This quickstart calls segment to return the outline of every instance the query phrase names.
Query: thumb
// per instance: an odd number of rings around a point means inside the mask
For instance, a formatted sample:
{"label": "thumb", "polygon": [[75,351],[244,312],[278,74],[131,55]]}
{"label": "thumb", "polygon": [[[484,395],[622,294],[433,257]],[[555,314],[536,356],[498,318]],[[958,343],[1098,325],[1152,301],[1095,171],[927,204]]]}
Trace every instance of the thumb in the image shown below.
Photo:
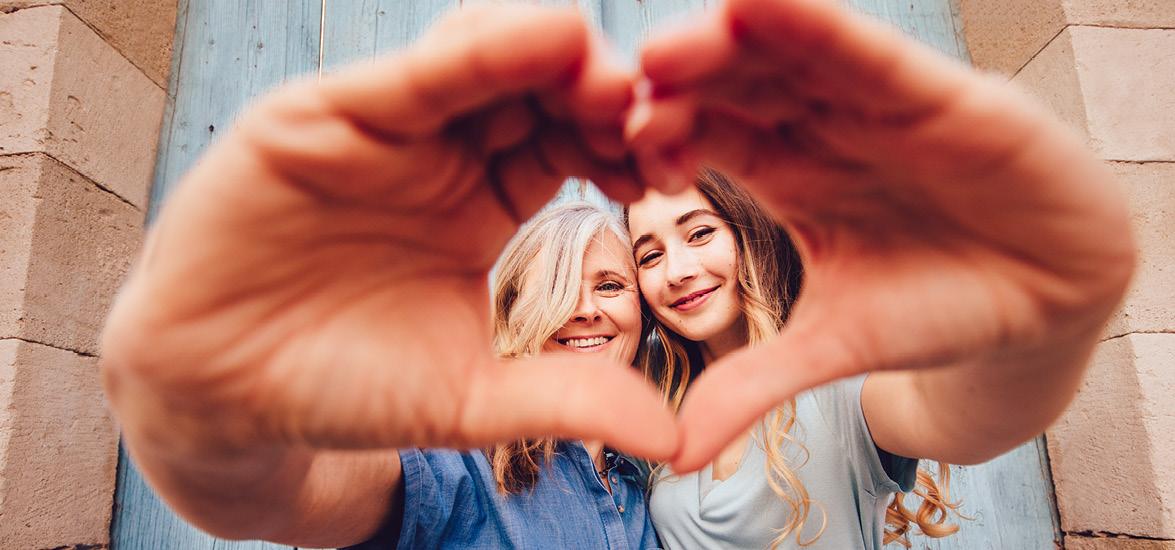
{"label": "thumb", "polygon": [[795,326],[784,329],[780,335],[765,343],[736,351],[707,367],[692,385],[684,401],[679,417],[682,434],[681,450],[672,463],[673,471],[681,473],[697,470],[714,459],[726,446],[774,408],[803,391],[854,373],[856,362],[843,340],[830,330],[824,331]]}
{"label": "thumb", "polygon": [[575,357],[544,356],[536,358],[500,361],[488,368],[478,369],[470,385],[460,418],[459,435],[472,443],[483,444],[525,436],[556,436],[589,440],[601,440],[624,452],[655,460],[669,459],[678,450],[677,430],[674,418],[654,388],[633,368],[594,359]]}

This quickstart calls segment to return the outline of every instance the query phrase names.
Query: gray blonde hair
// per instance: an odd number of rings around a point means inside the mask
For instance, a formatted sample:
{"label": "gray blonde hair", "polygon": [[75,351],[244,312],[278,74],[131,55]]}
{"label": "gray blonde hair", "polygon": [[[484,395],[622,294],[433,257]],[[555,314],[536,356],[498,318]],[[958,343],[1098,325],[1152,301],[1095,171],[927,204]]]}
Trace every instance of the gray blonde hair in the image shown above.
{"label": "gray blonde hair", "polygon": [[[506,247],[494,270],[492,285],[493,348],[500,357],[524,357],[537,355],[548,338],[559,330],[573,315],[580,293],[584,255],[592,242],[609,233],[628,243],[627,232],[616,216],[591,203],[578,201],[549,207],[523,226]],[[487,450],[499,491],[505,493],[517,493],[532,486],[537,481],[542,462],[551,460],[557,442],[551,438],[525,439],[499,445]]]}

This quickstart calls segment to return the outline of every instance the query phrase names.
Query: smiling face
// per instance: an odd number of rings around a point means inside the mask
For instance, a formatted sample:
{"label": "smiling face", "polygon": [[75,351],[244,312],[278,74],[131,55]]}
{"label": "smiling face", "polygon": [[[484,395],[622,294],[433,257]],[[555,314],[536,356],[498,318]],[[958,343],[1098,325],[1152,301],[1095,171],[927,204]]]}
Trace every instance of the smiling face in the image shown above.
{"label": "smiling face", "polygon": [[635,357],[641,333],[641,316],[639,298],[636,288],[636,275],[628,245],[612,232],[604,231],[590,242],[584,254],[582,270],[582,279],[576,304],[570,319],[544,342],[542,352],[581,353],[606,353],[612,360],[624,364],[631,364]]}
{"label": "smiling face", "polygon": [[633,251],[637,266],[637,277],[642,295],[659,321],[678,334],[690,340],[706,343],[712,351],[745,344],[745,332],[741,325],[742,317],[738,278],[739,260],[734,232],[699,191],[692,190],[673,196],[648,191],[642,200],[630,206],[628,214],[629,230],[633,238]]}

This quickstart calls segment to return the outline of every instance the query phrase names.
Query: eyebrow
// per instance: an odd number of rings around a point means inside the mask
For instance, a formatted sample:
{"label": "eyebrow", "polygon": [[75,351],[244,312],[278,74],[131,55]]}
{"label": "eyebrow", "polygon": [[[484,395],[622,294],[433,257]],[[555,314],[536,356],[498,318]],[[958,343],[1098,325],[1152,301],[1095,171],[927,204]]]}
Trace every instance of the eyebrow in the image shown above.
{"label": "eyebrow", "polygon": [[613,270],[604,269],[596,272],[596,278],[599,279],[607,278],[610,276],[614,278],[618,278],[623,280],[627,282],[630,278],[618,272]]}
{"label": "eyebrow", "polygon": [[[679,226],[685,224],[695,217],[703,215],[710,215],[718,218],[718,214],[711,210],[707,209],[694,209],[678,217],[675,221],[675,225]],[[653,239],[652,233],[645,233],[636,240],[633,245],[634,252],[647,242]]]}

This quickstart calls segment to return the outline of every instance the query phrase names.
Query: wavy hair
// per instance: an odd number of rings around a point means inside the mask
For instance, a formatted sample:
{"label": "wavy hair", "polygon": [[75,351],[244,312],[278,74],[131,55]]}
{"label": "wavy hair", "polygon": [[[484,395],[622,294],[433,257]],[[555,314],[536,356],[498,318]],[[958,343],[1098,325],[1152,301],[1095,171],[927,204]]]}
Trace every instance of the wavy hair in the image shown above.
{"label": "wavy hair", "polygon": [[[629,242],[627,232],[615,216],[590,203],[577,201],[548,208],[524,225],[506,246],[494,270],[491,293],[492,305],[493,346],[498,357],[517,358],[537,355],[548,338],[559,330],[573,314],[578,300],[585,252],[593,241],[608,233],[614,234],[625,243]],[[530,488],[536,483],[543,464],[548,463],[554,454],[557,442],[555,438],[519,439],[486,450],[500,493],[517,493]]]}
{"label": "wavy hair", "polygon": [[[703,169],[696,180],[697,188],[725,222],[733,229],[739,261],[738,289],[748,334],[748,345],[754,346],[778,334],[799,294],[803,273],[800,258],[787,233],[743,190],[721,173],[711,169]],[[809,540],[803,539],[802,532],[813,507],[822,510],[811,498],[796,472],[808,461],[808,450],[792,435],[797,425],[795,398],[766,414],[753,440],[767,456],[765,468],[768,484],[792,511],[787,522],[779,528],[770,548],[775,549],[793,535],[798,546],[809,545],[819,538],[827,526],[827,518],[822,515],[821,526]],[[690,383],[701,371],[704,361],[699,344],[675,333],[655,318],[642,299],[644,317],[651,320],[646,328],[638,364],[645,375],[657,385],[665,399],[674,410],[679,408]],[[903,493],[897,493],[887,509],[884,543],[898,542],[909,548],[908,534],[914,524],[927,536],[942,537],[957,532],[958,526],[947,523],[948,511],[955,511],[960,504],[949,501],[949,466],[940,463],[940,482],[923,470],[918,471],[916,493],[924,499],[916,513],[903,506]],[[788,445],[797,445],[800,459],[790,464],[784,449]],[[650,482],[654,484],[662,464],[653,469]]]}

